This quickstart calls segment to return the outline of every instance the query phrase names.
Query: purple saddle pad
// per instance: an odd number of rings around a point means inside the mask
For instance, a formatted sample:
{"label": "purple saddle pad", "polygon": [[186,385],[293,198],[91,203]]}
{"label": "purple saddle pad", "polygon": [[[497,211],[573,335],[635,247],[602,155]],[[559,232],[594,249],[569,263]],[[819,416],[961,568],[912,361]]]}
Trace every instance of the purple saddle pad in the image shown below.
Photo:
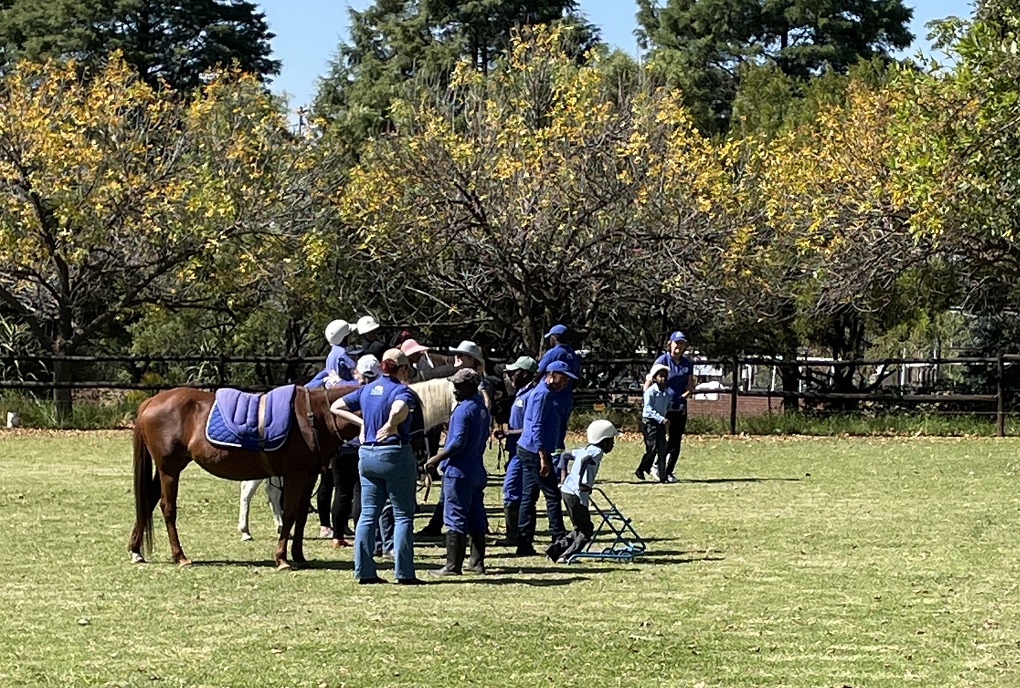
{"label": "purple saddle pad", "polygon": [[[295,384],[274,389],[265,394],[248,393],[228,388],[217,390],[214,404],[206,424],[206,436],[209,442],[217,446],[269,452],[279,449],[286,441],[292,421],[292,408]],[[258,412],[262,405],[262,419]]]}

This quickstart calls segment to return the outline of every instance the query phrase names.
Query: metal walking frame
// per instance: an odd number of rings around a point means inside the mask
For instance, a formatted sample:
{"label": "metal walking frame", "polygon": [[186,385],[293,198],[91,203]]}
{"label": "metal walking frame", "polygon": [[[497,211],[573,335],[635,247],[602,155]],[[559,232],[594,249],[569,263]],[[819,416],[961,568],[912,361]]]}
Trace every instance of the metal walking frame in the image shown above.
{"label": "metal walking frame", "polygon": [[[583,559],[591,559],[629,561],[646,551],[646,543],[633,527],[631,519],[627,518],[612,501],[601,488],[593,487],[589,499],[589,508],[600,517],[592,537],[583,550],[575,553],[566,558],[567,565]],[[600,536],[607,538],[612,535],[612,542],[607,545],[600,541]]]}

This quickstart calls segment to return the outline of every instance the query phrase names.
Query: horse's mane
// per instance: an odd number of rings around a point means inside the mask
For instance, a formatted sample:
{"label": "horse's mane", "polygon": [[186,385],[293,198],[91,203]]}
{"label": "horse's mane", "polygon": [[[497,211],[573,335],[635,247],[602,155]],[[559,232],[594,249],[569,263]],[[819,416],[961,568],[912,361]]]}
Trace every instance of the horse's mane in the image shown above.
{"label": "horse's mane", "polygon": [[430,429],[440,424],[448,421],[456,402],[453,392],[453,385],[447,378],[442,378],[413,383],[410,387],[420,400],[424,419],[425,429]]}

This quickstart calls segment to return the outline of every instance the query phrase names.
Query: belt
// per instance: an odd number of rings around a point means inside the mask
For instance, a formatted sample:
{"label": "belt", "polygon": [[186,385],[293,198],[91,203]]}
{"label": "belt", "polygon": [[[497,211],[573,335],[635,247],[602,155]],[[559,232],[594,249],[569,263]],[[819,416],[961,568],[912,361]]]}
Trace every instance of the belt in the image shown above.
{"label": "belt", "polygon": [[411,442],[403,440],[386,440],[388,441],[376,442],[367,442],[361,444],[364,446],[409,446]]}

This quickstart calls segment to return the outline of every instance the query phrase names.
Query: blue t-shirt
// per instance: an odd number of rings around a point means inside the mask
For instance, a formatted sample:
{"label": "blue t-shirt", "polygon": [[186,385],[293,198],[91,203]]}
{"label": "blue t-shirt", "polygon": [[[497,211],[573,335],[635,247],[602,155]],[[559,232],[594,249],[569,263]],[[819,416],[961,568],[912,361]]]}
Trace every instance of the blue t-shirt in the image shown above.
{"label": "blue t-shirt", "polygon": [[529,396],[526,403],[523,431],[518,442],[518,446],[536,454],[542,448],[550,453],[557,449],[560,441],[562,418],[560,405],[557,401],[557,393],[550,390],[543,378],[536,386]]}
{"label": "blue t-shirt", "polygon": [[[391,444],[398,441],[405,442],[410,441],[412,416],[418,400],[408,386],[384,375],[376,380],[344,396],[343,400],[348,409],[355,412],[361,411],[364,427],[365,445],[384,444]],[[405,420],[398,425],[396,433],[388,436],[380,442],[376,440],[376,432],[388,420],[393,403],[398,400],[403,400],[411,411]]]}
{"label": "blue t-shirt", "polygon": [[669,369],[667,387],[672,393],[672,399],[670,405],[670,410],[682,410],[686,408],[687,399],[681,395],[687,390],[690,379],[693,373],[693,362],[684,355],[679,362],[675,362],[667,352],[655,360],[655,364],[666,365]]}
{"label": "blue t-shirt", "polygon": [[472,398],[459,402],[452,414],[450,419],[444,447],[449,453],[440,464],[445,476],[456,478],[479,478],[484,477],[483,457],[490,424],[489,413],[480,394],[476,394]]}

